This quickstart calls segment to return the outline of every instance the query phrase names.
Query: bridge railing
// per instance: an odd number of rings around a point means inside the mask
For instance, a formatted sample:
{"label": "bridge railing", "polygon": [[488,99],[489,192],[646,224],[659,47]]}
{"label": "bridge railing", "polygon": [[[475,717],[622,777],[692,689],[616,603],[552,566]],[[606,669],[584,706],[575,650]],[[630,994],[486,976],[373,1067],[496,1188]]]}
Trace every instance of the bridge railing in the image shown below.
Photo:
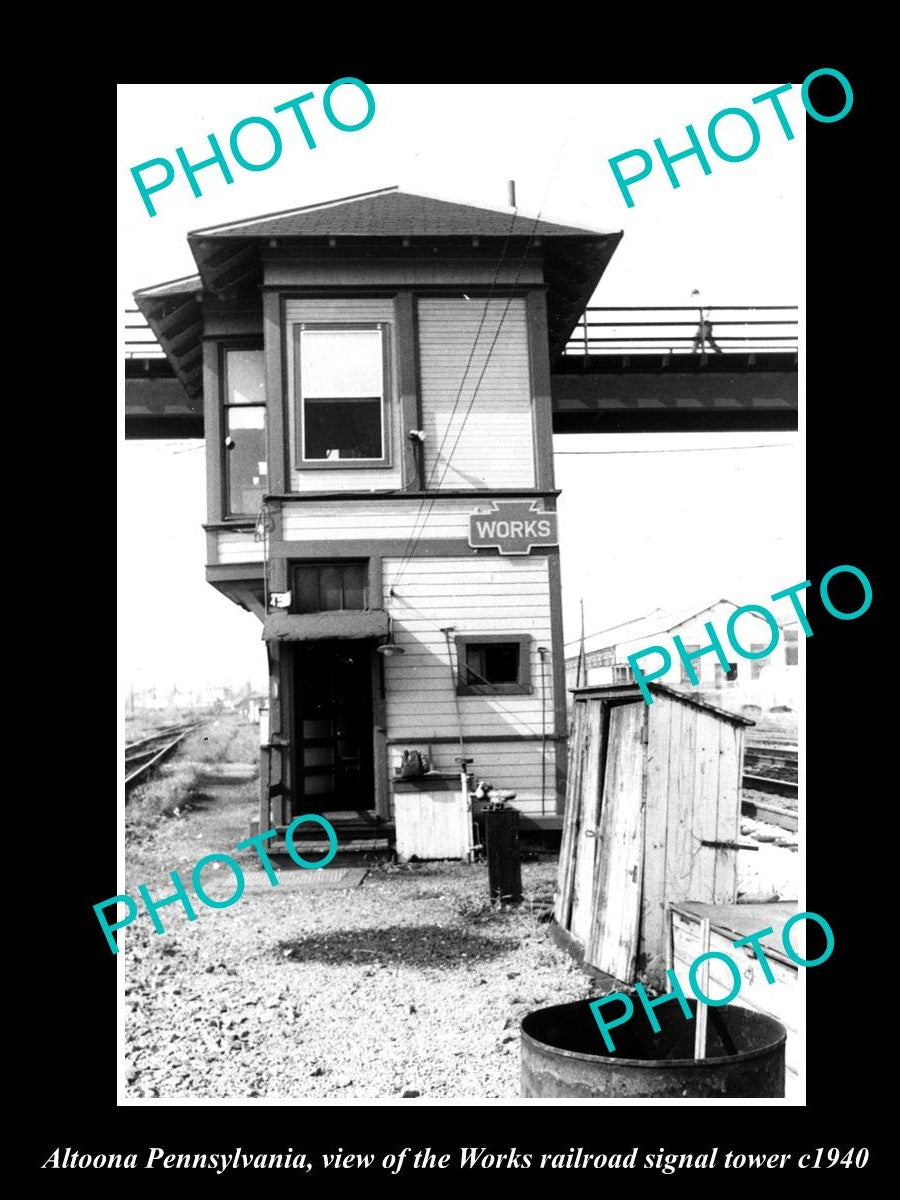
{"label": "bridge railing", "polygon": [[[693,306],[655,307],[637,306],[633,307],[588,307],[574,330],[564,351],[565,355],[692,353],[700,319],[699,307]],[[724,352],[795,351],[798,345],[797,306],[766,306],[705,306],[715,342]],[[126,308],[125,313],[125,358],[162,358],[164,354],[146,320],[137,308]],[[707,342],[707,353],[713,351]]]}
{"label": "bridge railing", "polygon": [[[700,306],[673,306],[589,307],[583,315],[565,347],[564,355],[641,354],[693,354],[700,323]],[[703,309],[715,343],[723,352],[796,351],[798,347],[797,305],[721,306],[703,304]],[[715,353],[707,337],[706,354]]]}
{"label": "bridge railing", "polygon": [[144,316],[137,308],[126,308],[124,328],[125,332],[125,359],[144,358],[164,358],[164,352],[157,341]]}

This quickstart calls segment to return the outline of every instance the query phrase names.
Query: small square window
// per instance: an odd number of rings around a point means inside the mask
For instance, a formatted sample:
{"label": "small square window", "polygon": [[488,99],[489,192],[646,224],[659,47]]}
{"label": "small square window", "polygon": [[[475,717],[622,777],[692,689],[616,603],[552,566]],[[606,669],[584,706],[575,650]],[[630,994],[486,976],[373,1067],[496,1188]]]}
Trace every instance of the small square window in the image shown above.
{"label": "small square window", "polygon": [[458,636],[456,640],[458,661],[458,675],[457,692],[461,695],[529,694],[532,690],[530,676],[530,637],[526,635],[490,635],[486,636]]}

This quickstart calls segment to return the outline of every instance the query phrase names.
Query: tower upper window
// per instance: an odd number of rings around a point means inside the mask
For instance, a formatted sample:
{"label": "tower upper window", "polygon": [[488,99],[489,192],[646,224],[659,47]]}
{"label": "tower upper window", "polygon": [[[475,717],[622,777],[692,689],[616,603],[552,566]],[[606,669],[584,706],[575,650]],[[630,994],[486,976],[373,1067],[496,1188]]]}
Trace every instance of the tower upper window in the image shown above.
{"label": "tower upper window", "polygon": [[376,466],[388,464],[387,428],[388,364],[386,329],[381,325],[335,327],[296,325],[294,342],[297,407],[297,453],[299,466]]}

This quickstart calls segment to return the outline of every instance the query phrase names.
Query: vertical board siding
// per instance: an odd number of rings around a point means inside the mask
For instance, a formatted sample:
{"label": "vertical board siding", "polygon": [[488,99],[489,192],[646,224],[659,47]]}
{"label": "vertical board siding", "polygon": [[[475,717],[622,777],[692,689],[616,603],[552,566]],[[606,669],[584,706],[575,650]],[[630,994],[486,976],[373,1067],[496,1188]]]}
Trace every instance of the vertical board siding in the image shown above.
{"label": "vertical board siding", "polygon": [[448,488],[492,486],[535,486],[533,406],[527,335],[526,311],[524,298],[421,298],[418,302],[419,355],[423,422],[425,433],[425,473],[430,485]]}
{"label": "vertical board siding", "polygon": [[718,850],[712,846],[702,846],[703,841],[717,842],[717,823],[719,792],[719,731],[722,723],[714,714],[701,710],[697,714],[696,760],[693,765],[694,781],[693,819],[691,829],[694,841],[687,897],[708,902],[713,899],[715,873]]}
{"label": "vertical board siding", "polygon": [[465,859],[472,847],[472,826],[468,800],[462,797],[461,785],[458,792],[435,792],[397,793],[394,799],[394,815],[396,823],[396,850],[399,860],[404,862],[413,857],[424,860],[435,859]]}
{"label": "vertical board siding", "polygon": [[600,843],[594,879],[594,918],[585,950],[585,961],[625,983],[633,981],[638,942],[643,876],[644,812],[643,778],[646,760],[643,732],[648,710],[643,703],[627,703],[611,707],[607,756],[600,829]]}
{"label": "vertical board siding", "polygon": [[[596,736],[609,701],[596,694],[576,701],[555,911],[556,920],[583,945],[585,961],[630,983],[630,945],[641,956],[636,965],[655,981],[663,977],[669,933],[668,905],[687,900],[733,904],[737,893],[737,850],[703,843],[738,841],[743,728],[686,698],[657,694],[651,707],[637,702],[612,705],[605,740]],[[606,756],[599,797],[600,843],[596,846],[585,834],[596,805],[596,755]],[[588,929],[581,907],[588,892],[594,913]],[[591,863],[594,878],[588,890],[585,883]]]}
{"label": "vertical board siding", "polygon": [[667,840],[665,874],[665,892],[667,900],[688,899],[693,856],[697,845],[692,835],[693,831],[694,779],[693,770],[697,730],[697,708],[671,700],[674,707],[669,762],[669,784],[667,812]]}
{"label": "vertical board siding", "polygon": [[647,797],[644,845],[644,881],[642,903],[641,945],[648,958],[664,957],[664,946],[667,933],[665,871],[667,835],[667,802],[673,717],[679,707],[662,697],[656,697],[650,713],[647,754]]}
{"label": "vertical board siding", "polygon": [[[721,721],[719,733],[719,791],[716,830],[716,841],[738,841],[740,834],[740,804],[742,781],[742,749],[744,734],[743,728]],[[709,899],[716,903],[730,903],[736,899],[738,883],[738,850],[717,850],[712,891]]]}
{"label": "vertical board siding", "polygon": [[[384,489],[401,486],[401,461],[399,388],[397,376],[398,353],[394,304],[390,297],[335,297],[331,298],[296,298],[285,301],[285,322],[284,341],[286,357],[286,395],[288,410],[288,429],[290,449],[290,490],[299,492],[350,489]],[[391,384],[387,407],[387,427],[385,433],[388,440],[391,466],[384,468],[337,467],[333,470],[317,468],[308,470],[298,469],[296,448],[297,442],[297,401],[295,395],[294,344],[294,325],[303,322],[313,324],[364,324],[378,322],[388,323],[390,327]]]}

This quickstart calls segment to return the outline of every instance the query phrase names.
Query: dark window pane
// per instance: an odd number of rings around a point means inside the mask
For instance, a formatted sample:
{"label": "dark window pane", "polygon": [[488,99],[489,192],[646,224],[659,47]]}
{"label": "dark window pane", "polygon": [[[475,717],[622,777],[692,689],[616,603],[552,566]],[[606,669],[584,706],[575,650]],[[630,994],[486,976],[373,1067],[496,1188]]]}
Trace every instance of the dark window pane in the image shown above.
{"label": "dark window pane", "polygon": [[367,564],[358,562],[344,563],[308,563],[295,565],[293,572],[292,602],[293,612],[304,613],[345,610],[350,609],[361,610],[366,607],[367,577]]}
{"label": "dark window pane", "polygon": [[320,570],[320,603],[322,611],[333,611],[341,609],[342,605],[341,568],[336,566],[323,566]]}
{"label": "dark window pane", "polygon": [[256,515],[267,489],[266,460],[265,409],[258,406],[243,406],[227,409],[227,432],[233,443],[232,447],[226,450],[229,510],[229,515]]}
{"label": "dark window pane", "polygon": [[472,685],[485,684],[514,683],[518,682],[520,648],[518,643],[477,643],[466,645],[466,670],[467,678],[463,682]]}
{"label": "dark window pane", "polygon": [[493,683],[515,683],[518,677],[519,657],[519,645],[515,643],[505,643],[501,644],[486,644],[485,649],[486,676]]}
{"label": "dark window pane", "polygon": [[785,660],[787,666],[797,666],[799,661],[798,656],[798,646],[796,643],[792,645],[788,644],[785,648],[786,655]]}
{"label": "dark window pane", "polygon": [[381,424],[381,397],[344,399],[304,397],[304,457],[309,460],[381,459],[383,455]]}
{"label": "dark window pane", "polygon": [[358,610],[365,608],[365,568],[360,564],[351,564],[343,568],[344,608]]}
{"label": "dark window pane", "polygon": [[318,586],[319,580],[319,568],[315,566],[303,566],[295,569],[293,603],[295,610],[299,613],[310,613],[320,611]]}

